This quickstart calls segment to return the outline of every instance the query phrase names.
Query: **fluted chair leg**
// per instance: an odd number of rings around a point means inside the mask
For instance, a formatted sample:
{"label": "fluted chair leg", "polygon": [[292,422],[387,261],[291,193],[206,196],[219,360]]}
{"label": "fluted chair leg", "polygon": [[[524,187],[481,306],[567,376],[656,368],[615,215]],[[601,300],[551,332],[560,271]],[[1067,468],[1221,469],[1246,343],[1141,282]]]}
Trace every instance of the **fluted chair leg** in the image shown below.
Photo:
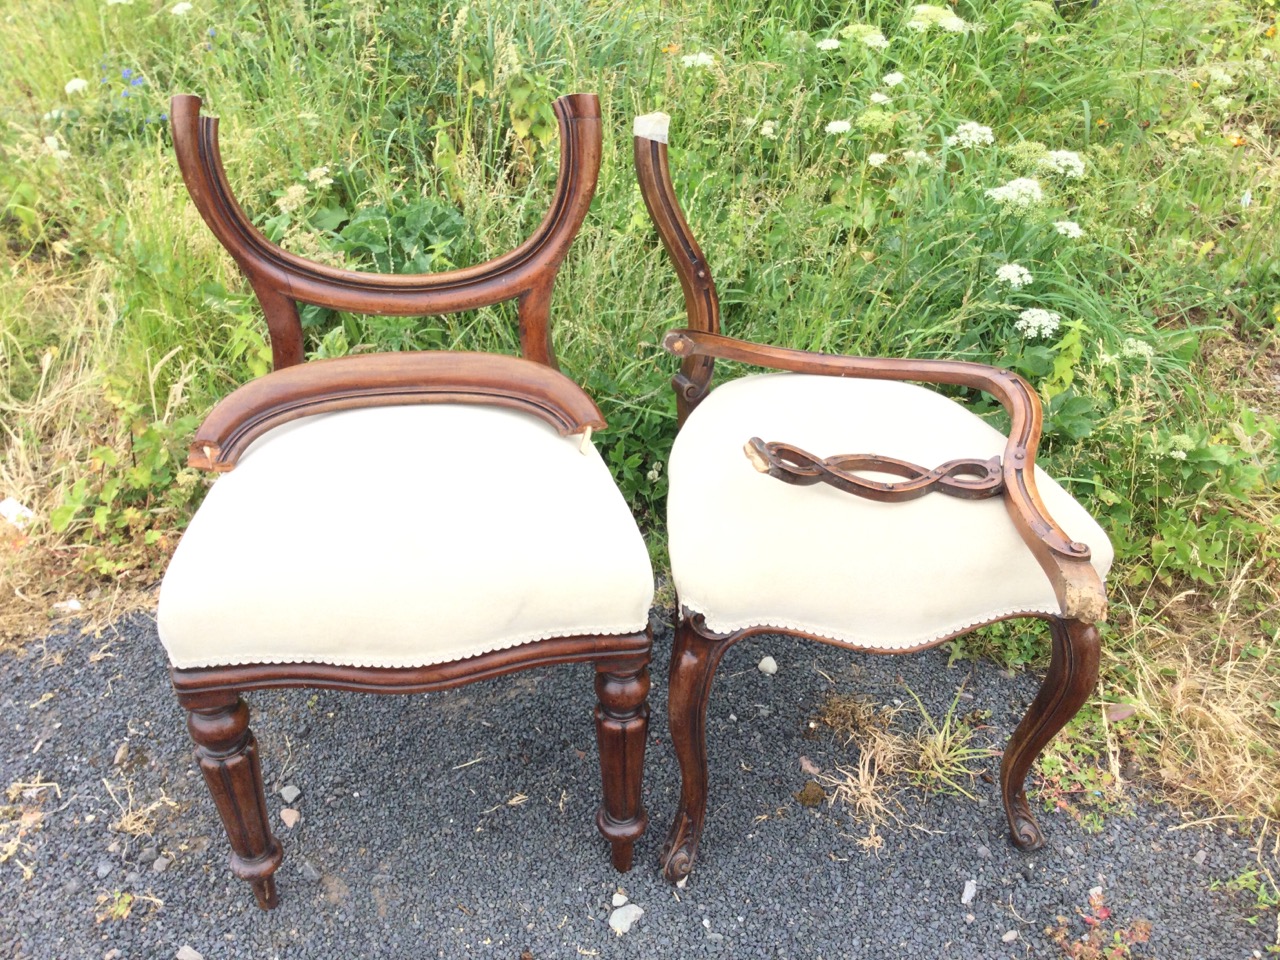
{"label": "fluted chair leg", "polygon": [[1004,753],[1001,768],[1001,791],[1014,845],[1025,850],[1036,850],[1044,844],[1044,837],[1031,812],[1025,796],[1025,779],[1032,765],[1043,749],[1084,704],[1096,687],[1099,668],[1099,634],[1093,623],[1055,618],[1050,620],[1052,636],[1052,656],[1049,670],[1041,688],[1013,735]]}
{"label": "fluted chair leg", "polygon": [[228,836],[232,849],[230,863],[234,875],[252,884],[258,905],[266,911],[278,905],[273,875],[283,859],[283,850],[271,832],[255,737],[249,728],[249,708],[238,695],[232,694],[226,702],[212,706],[202,705],[188,710],[188,726],[196,747],[195,754]]}
{"label": "fluted chair leg", "polygon": [[595,686],[599,702],[594,711],[603,785],[603,801],[597,813],[596,821],[601,834],[612,843],[612,864],[619,872],[628,872],[632,867],[634,842],[645,832],[648,821],[641,794],[643,764],[648,730],[649,710],[647,699],[650,684],[647,655],[644,659],[633,658],[597,660]]}

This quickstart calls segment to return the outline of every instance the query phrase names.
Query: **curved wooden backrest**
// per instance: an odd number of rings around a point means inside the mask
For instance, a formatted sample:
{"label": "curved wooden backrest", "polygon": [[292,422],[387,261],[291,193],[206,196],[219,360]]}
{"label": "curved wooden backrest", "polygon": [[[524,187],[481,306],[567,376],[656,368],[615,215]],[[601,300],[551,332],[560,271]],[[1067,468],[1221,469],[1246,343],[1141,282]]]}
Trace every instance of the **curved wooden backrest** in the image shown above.
{"label": "curved wooden backrest", "polygon": [[598,98],[592,94],[572,94],[554,101],[561,137],[560,170],[550,210],[534,233],[515,250],[480,265],[440,273],[407,275],[374,274],[336,268],[310,261],[274,244],[252,225],[230,190],[220,157],[217,117],[200,116],[201,98],[182,94],[172,99],[171,120],[176,152],[184,182],[204,221],[245,272],[266,314],[276,369],[303,362],[303,343],[296,303],[302,302],[359,313],[412,316],[458,312],[517,298],[522,356],[556,368],[549,330],[549,308],[555,275],[586,214],[596,187],[601,153],[601,122]]}
{"label": "curved wooden backrest", "polygon": [[[716,286],[705,257],[694,237],[676,197],[668,166],[667,137],[669,117],[661,112],[635,118],[634,159],[643,199],[679,277],[683,291],[689,329],[715,334],[720,331],[720,313]],[[708,392],[715,359],[705,356],[687,356],[679,373],[674,380],[680,424]]]}

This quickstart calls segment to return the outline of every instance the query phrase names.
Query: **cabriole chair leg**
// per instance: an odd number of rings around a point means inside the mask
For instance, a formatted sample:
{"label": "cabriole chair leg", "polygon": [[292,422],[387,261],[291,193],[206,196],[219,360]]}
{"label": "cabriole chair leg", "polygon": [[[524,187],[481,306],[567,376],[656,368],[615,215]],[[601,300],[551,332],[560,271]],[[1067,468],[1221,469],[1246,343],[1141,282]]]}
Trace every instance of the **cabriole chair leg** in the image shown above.
{"label": "cabriole chair leg", "polygon": [[278,903],[273,875],[283,859],[283,849],[271,832],[255,737],[249,728],[249,710],[244,700],[234,693],[225,702],[210,706],[206,703],[188,710],[188,726],[196,747],[195,754],[228,836],[232,849],[230,864],[236,876],[251,883],[258,905],[265,910],[273,909]]}
{"label": "cabriole chair leg", "polygon": [[1033,763],[1043,749],[1089,698],[1097,685],[1099,666],[1099,636],[1095,624],[1051,617],[1052,653],[1050,668],[1041,688],[1013,735],[1005,751],[1001,766],[1001,788],[1003,801],[1010,826],[1012,842],[1022,850],[1035,850],[1044,845],[1044,838],[1029,808],[1025,794],[1025,779]]}
{"label": "cabriole chair leg", "polygon": [[738,637],[709,637],[700,633],[688,617],[681,617],[677,625],[672,652],[669,683],[669,730],[681,771],[681,794],[680,805],[661,853],[662,870],[668,880],[677,882],[688,876],[694,864],[707,805],[708,775],[705,728],[708,700],[715,671],[724,653]]}
{"label": "cabriole chair leg", "polygon": [[612,845],[612,864],[620,872],[627,872],[632,868],[634,843],[645,831],[648,821],[641,794],[643,764],[648,730],[649,710],[647,699],[649,689],[648,658],[639,658],[597,660],[595,684],[598,702],[594,712],[603,785],[603,800],[595,818],[600,832]]}

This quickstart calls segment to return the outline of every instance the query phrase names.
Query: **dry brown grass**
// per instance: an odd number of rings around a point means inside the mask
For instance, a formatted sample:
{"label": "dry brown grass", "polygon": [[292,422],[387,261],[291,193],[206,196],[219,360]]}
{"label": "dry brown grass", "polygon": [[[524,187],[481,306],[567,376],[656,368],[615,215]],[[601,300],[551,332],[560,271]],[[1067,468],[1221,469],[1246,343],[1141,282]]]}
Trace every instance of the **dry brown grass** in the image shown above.
{"label": "dry brown grass", "polygon": [[0,522],[0,650],[45,634],[57,615],[52,604],[75,596],[83,605],[81,625],[95,631],[122,614],[153,605],[147,585],[107,585],[80,567],[82,548],[51,533],[45,521],[59,502],[87,448],[118,433],[117,417],[103,398],[102,372],[113,348],[111,333],[117,319],[110,287],[110,267],[98,261],[76,274],[64,273],[57,265],[28,259],[7,264],[6,297],[0,308],[0,499],[11,495],[36,512],[36,522],[25,532]]}

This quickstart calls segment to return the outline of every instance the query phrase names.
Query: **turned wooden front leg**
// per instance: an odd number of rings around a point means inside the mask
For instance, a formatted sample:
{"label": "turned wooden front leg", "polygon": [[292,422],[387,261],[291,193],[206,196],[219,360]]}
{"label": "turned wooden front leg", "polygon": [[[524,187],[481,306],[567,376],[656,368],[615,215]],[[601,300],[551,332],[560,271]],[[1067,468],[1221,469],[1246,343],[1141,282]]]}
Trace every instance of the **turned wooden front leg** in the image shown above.
{"label": "turned wooden front leg", "polygon": [[689,875],[696,857],[707,805],[708,777],[705,726],[707,706],[715,670],[725,651],[737,638],[736,634],[726,637],[704,636],[688,618],[682,617],[677,626],[672,652],[669,685],[669,727],[682,778],[680,805],[670,829],[661,854],[662,871],[668,880],[676,883]]}
{"label": "turned wooden front leg", "polygon": [[282,848],[271,832],[255,739],[249,728],[249,708],[237,695],[234,700],[218,706],[193,708],[188,711],[188,726],[196,747],[195,754],[228,836],[232,849],[230,864],[236,876],[251,883],[259,906],[266,911],[278,905],[273,875],[283,859]]}
{"label": "turned wooden front leg", "polygon": [[628,872],[632,866],[634,842],[645,832],[648,821],[641,794],[643,763],[647,736],[649,713],[647,698],[650,685],[647,657],[597,661],[596,666],[595,690],[599,701],[594,713],[596,723],[603,787],[603,800],[596,817],[598,829],[612,845],[612,863],[619,872]]}
{"label": "turned wooden front leg", "polygon": [[1025,779],[1033,763],[1047,744],[1077,712],[1093,692],[1098,680],[1100,648],[1098,631],[1091,622],[1050,619],[1052,638],[1052,657],[1050,667],[1042,686],[1005,750],[1001,766],[1001,790],[1013,844],[1025,850],[1035,850],[1044,845],[1044,837],[1031,812],[1025,796]]}

